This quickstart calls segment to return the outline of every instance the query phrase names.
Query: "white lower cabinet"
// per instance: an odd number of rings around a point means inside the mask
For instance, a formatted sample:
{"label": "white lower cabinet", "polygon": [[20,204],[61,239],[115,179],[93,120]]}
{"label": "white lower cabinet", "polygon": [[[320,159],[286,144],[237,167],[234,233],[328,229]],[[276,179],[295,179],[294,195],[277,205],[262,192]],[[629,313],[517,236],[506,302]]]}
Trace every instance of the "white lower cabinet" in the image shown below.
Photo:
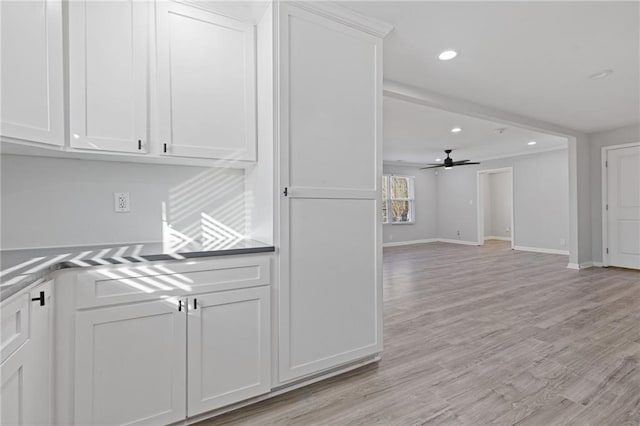
{"label": "white lower cabinet", "polygon": [[[51,410],[52,328],[52,305],[51,282],[49,281],[18,297],[2,305],[2,349],[11,348],[10,343],[16,339],[23,340],[11,353],[2,352],[8,356],[0,366],[0,424],[5,426],[16,425],[51,425]],[[24,340],[19,336],[26,336]]]}
{"label": "white lower cabinet", "polygon": [[192,298],[188,320],[188,416],[194,416],[239,401],[268,392],[270,388],[270,287],[258,287],[203,295]]}
{"label": "white lower cabinet", "polygon": [[23,403],[29,401],[27,390],[25,388],[25,374],[34,365],[31,361],[33,352],[31,349],[31,342],[27,342],[11,355],[11,357],[0,366],[1,385],[0,392],[0,424],[5,425],[19,425],[23,424],[23,420],[28,414],[28,404]]}
{"label": "white lower cabinet", "polygon": [[75,419],[75,423],[81,425],[114,424],[168,424],[185,418],[186,366],[186,316],[184,310],[178,311],[178,300],[163,299],[149,302],[102,308],[78,313],[76,319]]}
{"label": "white lower cabinet", "polygon": [[110,424],[169,424],[256,396],[270,391],[271,346],[270,307],[270,286],[261,286],[191,296],[167,297],[150,301],[83,310],[76,313],[75,360],[75,423],[85,425]]}

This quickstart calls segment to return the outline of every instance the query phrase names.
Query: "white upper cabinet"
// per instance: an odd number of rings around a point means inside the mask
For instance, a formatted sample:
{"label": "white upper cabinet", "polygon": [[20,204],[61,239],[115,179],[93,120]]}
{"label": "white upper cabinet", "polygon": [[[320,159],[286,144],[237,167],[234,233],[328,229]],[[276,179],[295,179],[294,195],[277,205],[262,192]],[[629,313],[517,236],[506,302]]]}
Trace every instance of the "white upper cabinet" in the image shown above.
{"label": "white upper cabinet", "polygon": [[125,152],[146,152],[148,144],[148,68],[150,5],[146,2],[130,0],[106,1],[76,0],[69,2],[70,120],[70,146],[76,148]]}
{"label": "white upper cabinet", "polygon": [[222,159],[234,161],[256,161],[256,111],[255,30],[253,24],[225,17],[189,4],[161,0],[157,4],[158,102],[160,141],[163,145],[163,151],[170,155],[189,157]]}
{"label": "white upper cabinet", "polygon": [[1,103],[1,132],[3,137],[12,138],[51,145],[62,146],[64,142],[63,95],[63,63],[61,2],[57,0],[45,0],[43,1],[4,1],[0,2],[1,18],[1,86],[2,90]]}

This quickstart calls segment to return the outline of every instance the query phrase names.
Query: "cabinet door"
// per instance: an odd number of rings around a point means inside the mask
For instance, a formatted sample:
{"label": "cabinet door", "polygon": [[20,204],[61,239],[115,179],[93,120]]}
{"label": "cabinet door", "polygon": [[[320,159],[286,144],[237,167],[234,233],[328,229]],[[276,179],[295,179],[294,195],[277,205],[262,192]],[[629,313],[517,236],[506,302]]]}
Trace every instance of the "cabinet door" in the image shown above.
{"label": "cabinet door", "polygon": [[287,187],[287,196],[281,187],[280,209],[280,267],[279,378],[281,382],[311,374],[380,352],[382,347],[381,236],[380,186],[381,176],[381,103],[382,97],[381,40],[377,38],[287,4],[280,4],[280,17],[280,180],[282,187]]}
{"label": "cabinet door", "polygon": [[69,2],[70,126],[71,146],[77,148],[126,152],[145,152],[148,139],[147,131],[149,24],[149,3],[132,0],[107,1],[78,0]]}
{"label": "cabinet door", "polygon": [[63,81],[61,0],[28,0],[26,1],[0,1],[1,29],[1,85],[2,89],[1,104],[1,135],[6,137],[59,146],[64,145],[63,126]]}
{"label": "cabinet door", "polygon": [[248,161],[256,161],[256,139],[255,48],[254,25],[221,16],[189,5],[168,1],[158,1],[157,6],[158,91],[161,143],[166,144],[166,154],[179,156]]}
{"label": "cabinet door", "polygon": [[0,379],[1,383],[0,392],[0,424],[5,425],[23,425],[28,408],[28,394],[25,382],[25,373],[33,365],[30,361],[31,349],[31,342],[27,341],[3,363],[0,366]]}
{"label": "cabinet door", "polygon": [[52,423],[52,378],[53,360],[52,356],[53,350],[53,304],[52,281],[48,281],[30,291],[31,315],[30,337],[31,351],[29,356],[32,363],[31,368],[25,371],[25,384],[30,402],[29,407],[25,415],[25,424],[36,425],[46,425]]}
{"label": "cabinet door", "polygon": [[0,334],[0,364],[4,361],[29,339],[30,310],[29,309],[30,302],[28,293],[23,293],[2,304],[0,308],[1,333]]}
{"label": "cabinet door", "polygon": [[240,290],[201,295],[191,299],[188,321],[188,415],[192,416],[268,392],[270,388],[270,288],[266,286]]}
{"label": "cabinet door", "polygon": [[178,299],[165,299],[156,301],[84,311],[76,315],[75,423],[84,425],[95,424],[168,424],[185,418],[186,366],[186,316],[184,310],[178,311]]}
{"label": "cabinet door", "polygon": [[40,292],[43,292],[44,306],[38,301],[29,300],[31,306],[26,308],[31,311],[30,320],[22,323],[30,337],[0,365],[0,425],[44,425],[51,424],[51,415],[52,325],[52,311],[51,282],[46,282],[23,296],[31,298],[40,298]]}

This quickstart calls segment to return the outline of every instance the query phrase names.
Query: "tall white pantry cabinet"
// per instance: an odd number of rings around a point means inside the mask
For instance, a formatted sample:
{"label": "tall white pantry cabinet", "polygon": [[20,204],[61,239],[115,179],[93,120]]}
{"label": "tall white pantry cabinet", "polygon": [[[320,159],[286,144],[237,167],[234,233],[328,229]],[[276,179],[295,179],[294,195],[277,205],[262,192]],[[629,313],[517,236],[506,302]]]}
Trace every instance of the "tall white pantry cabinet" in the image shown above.
{"label": "tall white pantry cabinet", "polygon": [[382,168],[381,132],[382,84],[382,39],[376,30],[341,10],[304,2],[284,3],[277,4],[276,19],[276,130],[278,171],[277,235],[279,240],[278,345],[278,376],[280,383],[293,381],[378,354],[382,349],[382,269],[380,187]]}

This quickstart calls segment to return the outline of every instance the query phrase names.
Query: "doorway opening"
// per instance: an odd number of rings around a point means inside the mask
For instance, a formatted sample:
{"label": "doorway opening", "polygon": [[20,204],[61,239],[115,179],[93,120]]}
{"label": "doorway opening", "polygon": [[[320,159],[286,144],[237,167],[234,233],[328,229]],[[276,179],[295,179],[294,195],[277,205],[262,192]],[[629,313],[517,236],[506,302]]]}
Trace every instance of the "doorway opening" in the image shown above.
{"label": "doorway opening", "polygon": [[495,240],[510,241],[512,250],[515,246],[514,223],[513,167],[477,171],[478,201],[477,199],[478,235],[477,240],[479,245],[484,245],[485,240]]}

